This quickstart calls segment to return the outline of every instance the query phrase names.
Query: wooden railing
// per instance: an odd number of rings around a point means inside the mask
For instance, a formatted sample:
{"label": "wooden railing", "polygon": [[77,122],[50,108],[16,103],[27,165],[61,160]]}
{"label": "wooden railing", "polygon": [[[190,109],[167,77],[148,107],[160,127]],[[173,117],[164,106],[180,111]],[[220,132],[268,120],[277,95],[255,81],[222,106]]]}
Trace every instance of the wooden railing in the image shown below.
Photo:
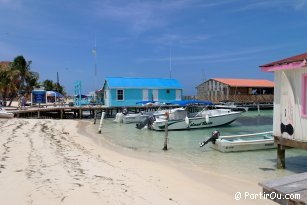
{"label": "wooden railing", "polygon": [[213,102],[228,101],[226,100],[231,101],[239,103],[273,103],[274,99],[274,95],[273,94],[269,95],[229,95],[228,99],[227,96],[211,96],[211,99],[209,96],[209,99],[200,99],[203,100],[209,100]]}

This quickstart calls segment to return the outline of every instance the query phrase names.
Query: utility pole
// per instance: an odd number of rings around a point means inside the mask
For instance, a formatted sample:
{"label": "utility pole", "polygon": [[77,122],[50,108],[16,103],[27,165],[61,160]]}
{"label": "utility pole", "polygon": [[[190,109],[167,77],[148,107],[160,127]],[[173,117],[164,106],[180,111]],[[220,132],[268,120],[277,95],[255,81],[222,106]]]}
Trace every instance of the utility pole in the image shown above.
{"label": "utility pole", "polygon": [[92,52],[94,56],[94,92],[96,89],[96,85],[97,81],[96,83],[97,79],[96,79],[97,77],[97,64],[96,53],[97,55],[96,51],[97,53],[96,46],[96,33],[95,35],[94,47],[92,51]]}
{"label": "utility pole", "polygon": [[59,92],[59,73],[57,71],[57,80],[56,87],[56,91]]}
{"label": "utility pole", "polygon": [[170,49],[170,55],[169,68],[169,78],[172,78],[172,62],[170,61],[172,61],[171,57],[172,53],[171,46]]}

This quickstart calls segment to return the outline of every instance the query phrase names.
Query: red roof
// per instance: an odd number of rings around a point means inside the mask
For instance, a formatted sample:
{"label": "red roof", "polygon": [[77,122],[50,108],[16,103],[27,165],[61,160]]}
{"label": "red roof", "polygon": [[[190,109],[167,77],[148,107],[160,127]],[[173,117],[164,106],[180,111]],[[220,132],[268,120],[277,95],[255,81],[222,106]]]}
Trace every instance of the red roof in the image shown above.
{"label": "red roof", "polygon": [[213,80],[218,81],[222,83],[226,84],[232,87],[274,87],[274,82],[268,80],[256,79],[239,79],[221,78],[213,78]]}
{"label": "red roof", "polygon": [[0,69],[8,69],[10,64],[10,62],[8,61],[0,61]]}
{"label": "red roof", "polygon": [[307,60],[307,53],[303,53],[303,54],[298,55],[287,58],[277,61],[273,62],[263,65],[259,66],[262,67],[270,67],[276,65],[287,64],[289,63],[302,61]]}

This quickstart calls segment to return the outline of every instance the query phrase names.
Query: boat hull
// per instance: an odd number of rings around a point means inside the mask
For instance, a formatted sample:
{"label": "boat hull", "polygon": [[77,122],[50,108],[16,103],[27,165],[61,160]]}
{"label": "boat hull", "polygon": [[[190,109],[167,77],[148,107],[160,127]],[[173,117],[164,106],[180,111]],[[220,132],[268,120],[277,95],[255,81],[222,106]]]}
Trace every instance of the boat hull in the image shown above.
{"label": "boat hull", "polygon": [[0,113],[0,119],[10,119],[14,117],[14,114],[13,113],[1,112]]}
{"label": "boat hull", "polygon": [[129,115],[124,117],[123,119],[123,123],[127,123],[125,124],[132,123],[138,123],[143,121],[149,117],[150,116],[138,114],[131,114]]}
{"label": "boat hull", "polygon": [[211,148],[218,150],[222,152],[235,152],[246,151],[259,150],[276,148],[276,146],[274,143],[274,139],[272,135],[272,131],[267,132],[248,134],[239,135],[225,136],[221,136],[215,141],[216,142],[211,144]]}
{"label": "boat hull", "polygon": [[272,138],[268,139],[256,140],[247,141],[249,140],[238,142],[235,141],[233,142],[225,140],[218,140],[214,143],[216,144],[211,144],[211,148],[223,152],[238,152],[245,151],[260,150],[271,149],[276,148],[276,145],[274,143],[274,139]]}
{"label": "boat hull", "polygon": [[[193,129],[206,128],[219,126],[229,124],[236,120],[242,114],[239,112],[234,112],[230,114],[204,117],[199,117],[189,118],[178,120],[169,120],[168,123],[168,130],[178,130]],[[157,120],[151,125],[152,129],[159,131],[165,130],[165,126],[166,120]]]}

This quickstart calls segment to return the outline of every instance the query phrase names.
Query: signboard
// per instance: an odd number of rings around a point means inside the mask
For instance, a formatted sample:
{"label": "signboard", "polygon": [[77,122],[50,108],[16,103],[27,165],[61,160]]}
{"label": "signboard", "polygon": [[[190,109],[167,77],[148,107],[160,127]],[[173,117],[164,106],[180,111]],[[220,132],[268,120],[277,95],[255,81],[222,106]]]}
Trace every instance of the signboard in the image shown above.
{"label": "signboard", "polygon": [[37,104],[42,103],[46,103],[46,91],[32,91],[32,103]]}

